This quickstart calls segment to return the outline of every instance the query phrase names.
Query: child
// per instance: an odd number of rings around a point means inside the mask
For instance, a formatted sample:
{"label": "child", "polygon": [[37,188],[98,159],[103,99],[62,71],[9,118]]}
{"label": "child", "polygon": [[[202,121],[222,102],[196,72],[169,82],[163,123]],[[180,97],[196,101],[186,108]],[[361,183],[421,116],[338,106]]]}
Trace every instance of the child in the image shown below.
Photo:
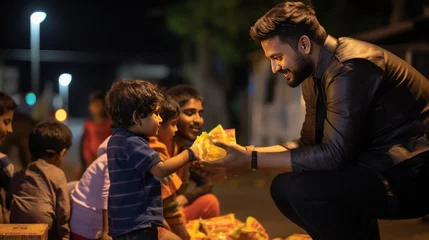
{"label": "child", "polygon": [[81,145],[81,152],[83,160],[82,164],[83,164],[84,169],[90,165],[97,157],[97,148],[107,137],[111,135],[111,122],[107,115],[105,99],[105,94],[100,91],[95,91],[90,94],[89,98],[89,102],[88,109],[91,115],[91,118],[86,120],[84,124],[84,128]]}
{"label": "child", "polygon": [[160,179],[173,173],[186,163],[197,159],[198,149],[189,148],[167,161],[162,161],[156,151],[148,146],[148,137],[156,136],[162,120],[158,113],[160,103],[164,98],[157,88],[149,82],[138,80],[120,80],[113,84],[107,96],[108,113],[112,120],[113,133],[108,143],[107,151],[109,176],[111,182],[108,199],[109,235],[116,239],[158,239],[158,226],[163,226],[163,215]]}
{"label": "child", "polygon": [[[205,219],[219,216],[220,212],[219,202],[216,196],[212,193],[213,185],[203,177],[198,175],[187,167],[181,169],[178,173],[184,183],[178,193],[176,200],[180,205],[184,207],[185,218],[188,220],[193,220],[201,218]],[[177,146],[179,150],[183,149],[195,140],[199,133],[204,122],[203,111],[204,113],[204,104],[202,96],[195,89],[188,85],[179,85],[169,89],[167,92],[180,106],[180,114],[177,125],[178,131],[174,138],[174,142]],[[196,184],[190,184],[189,180],[195,183]]]}
{"label": "child", "polygon": [[108,215],[107,211],[108,193],[110,185],[107,164],[107,156],[106,151],[108,140],[110,139],[110,135],[98,148],[98,157],[85,171],[80,180],[75,187],[71,194],[72,204],[71,218],[70,221],[71,235],[73,240],[99,239],[104,240],[108,240],[112,238],[108,234]]}
{"label": "child", "polygon": [[65,125],[56,121],[46,121],[36,125],[29,136],[29,148],[33,161],[24,169],[15,175],[12,180],[12,187],[13,199],[10,219],[11,223],[45,223],[49,225],[48,239],[69,239],[70,229],[69,230],[70,205],[67,186],[67,181],[64,172],[59,168],[63,162],[67,151],[71,147],[72,141],[72,134],[69,128]]}
{"label": "child", "polygon": [[[165,95],[165,100],[162,102],[160,110],[160,115],[163,120],[156,137],[149,137],[149,146],[158,152],[161,159],[165,161],[176,155],[177,151],[173,143],[173,138],[177,130],[177,122],[180,112],[180,108],[176,101],[169,96]],[[183,240],[187,240],[190,238],[184,224],[186,220],[185,220],[182,207],[178,205],[175,200],[177,196],[176,192],[181,186],[182,182],[175,172],[168,177],[161,179],[162,185],[162,195],[164,210],[164,218],[168,224],[172,232],[178,235]]]}
{"label": "child", "polygon": [[[0,223],[9,223],[10,187],[10,182],[12,178],[14,171],[14,167],[6,155],[0,152]],[[7,136],[13,133],[12,123],[14,112],[17,107],[17,105],[11,97],[4,93],[0,91],[0,147],[4,142]]]}

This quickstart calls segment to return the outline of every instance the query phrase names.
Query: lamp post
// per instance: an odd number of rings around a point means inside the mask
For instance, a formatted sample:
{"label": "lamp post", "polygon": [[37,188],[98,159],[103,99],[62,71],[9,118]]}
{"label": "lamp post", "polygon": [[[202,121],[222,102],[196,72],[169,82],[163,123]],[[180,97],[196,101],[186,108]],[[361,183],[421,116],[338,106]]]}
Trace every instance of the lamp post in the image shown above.
{"label": "lamp post", "polygon": [[34,12],[30,17],[30,28],[31,50],[31,77],[32,81],[31,83],[32,91],[37,94],[39,93],[40,65],[40,23],[43,22],[46,17],[46,12]]}
{"label": "lamp post", "polygon": [[72,75],[68,73],[64,73],[60,75],[58,80],[59,82],[59,91],[60,95],[63,99],[63,102],[65,110],[68,112],[68,107],[69,101],[68,103],[69,87],[70,82],[71,84],[72,79]]}

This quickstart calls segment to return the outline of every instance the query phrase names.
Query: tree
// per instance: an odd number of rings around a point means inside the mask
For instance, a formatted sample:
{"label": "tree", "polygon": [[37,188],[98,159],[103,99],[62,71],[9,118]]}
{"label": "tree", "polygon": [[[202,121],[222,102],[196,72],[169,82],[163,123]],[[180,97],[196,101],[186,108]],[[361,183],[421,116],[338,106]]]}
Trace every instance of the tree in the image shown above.
{"label": "tree", "polygon": [[168,8],[166,15],[168,28],[176,34],[183,38],[183,48],[184,75],[202,94],[205,99],[205,114],[206,126],[210,128],[220,123],[228,127],[230,121],[228,111],[231,99],[227,97],[228,93],[237,91],[231,87],[244,86],[247,81],[247,74],[245,70],[238,79],[233,79],[235,68],[246,69],[248,52],[257,47],[250,39],[248,32],[255,20],[273,6],[274,1],[216,0],[185,0]]}

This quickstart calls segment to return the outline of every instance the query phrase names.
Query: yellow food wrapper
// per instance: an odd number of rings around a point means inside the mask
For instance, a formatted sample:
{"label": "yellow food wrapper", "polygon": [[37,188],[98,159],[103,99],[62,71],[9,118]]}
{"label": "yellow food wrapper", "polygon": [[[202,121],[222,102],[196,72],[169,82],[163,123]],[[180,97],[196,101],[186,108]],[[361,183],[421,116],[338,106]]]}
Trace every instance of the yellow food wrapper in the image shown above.
{"label": "yellow food wrapper", "polygon": [[285,239],[286,240],[312,240],[312,239],[309,235],[305,234],[294,234],[290,236]]}
{"label": "yellow food wrapper", "polygon": [[269,236],[266,231],[264,227],[256,219],[252,217],[248,217],[244,226],[240,229],[241,233],[240,237],[238,238],[241,240],[247,239],[248,240],[269,240]]}
{"label": "yellow food wrapper", "polygon": [[226,151],[223,149],[216,146],[211,141],[216,140],[223,142],[232,144],[236,144],[235,129],[230,129],[224,130],[222,126],[218,125],[208,133],[204,132],[199,136],[198,136],[193,145],[195,145],[198,147],[199,153],[200,158],[207,161],[214,161],[222,158],[226,156]]}
{"label": "yellow food wrapper", "polygon": [[185,224],[185,228],[186,228],[190,236],[192,236],[198,233],[200,228],[200,221],[198,220],[193,220],[189,221],[189,222]]}
{"label": "yellow food wrapper", "polygon": [[225,215],[208,219],[202,219],[200,220],[203,231],[205,232],[207,236],[211,236],[224,237],[228,236],[234,231],[236,227],[234,214],[229,214]]}

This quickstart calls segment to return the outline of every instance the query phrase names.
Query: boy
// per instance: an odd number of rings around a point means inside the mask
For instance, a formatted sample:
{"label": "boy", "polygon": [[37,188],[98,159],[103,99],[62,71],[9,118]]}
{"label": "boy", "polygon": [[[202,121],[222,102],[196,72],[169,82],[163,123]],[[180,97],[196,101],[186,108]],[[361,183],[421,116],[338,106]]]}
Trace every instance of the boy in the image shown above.
{"label": "boy", "polygon": [[[10,203],[9,199],[10,189],[10,182],[14,172],[14,167],[6,155],[0,152],[0,223],[9,223],[9,210],[8,210]],[[6,136],[12,134],[13,130],[12,127],[12,123],[14,112],[17,107],[17,105],[11,97],[4,93],[0,91],[0,146],[5,142]]]}
{"label": "boy", "polygon": [[[162,103],[160,109],[160,115],[163,120],[156,137],[150,137],[149,146],[159,153],[161,160],[167,160],[176,155],[177,153],[177,148],[173,142],[173,138],[177,130],[177,123],[180,112],[180,108],[178,104],[174,99],[167,95],[164,95],[165,99]],[[162,195],[164,210],[164,218],[172,231],[176,234],[183,240],[188,240],[190,237],[184,224],[186,220],[182,213],[183,209],[176,201],[177,194],[176,193],[182,183],[182,181],[175,172],[169,176],[161,179],[162,185]]]}
{"label": "boy", "polygon": [[[176,200],[184,209],[186,220],[192,220],[201,218],[205,219],[219,216],[220,212],[219,202],[216,196],[212,193],[213,185],[203,177],[196,174],[187,167],[183,167],[178,173],[178,174],[184,183],[179,191]],[[183,149],[194,141],[198,135],[204,122],[203,111],[204,113],[204,102],[202,96],[192,87],[188,85],[178,85],[167,90],[166,94],[170,95],[180,106],[180,113],[177,125],[178,127],[178,131],[174,138],[174,142],[177,146],[179,150]],[[195,182],[195,184],[189,184],[189,180]]]}
{"label": "boy", "polygon": [[121,80],[114,83],[107,95],[108,112],[112,122],[113,132],[108,144],[107,152],[109,177],[111,182],[108,199],[109,235],[116,239],[158,239],[158,226],[163,226],[163,212],[161,194],[161,186],[159,178],[165,177],[175,172],[184,164],[197,158],[198,150],[191,147],[165,162],[161,160],[157,152],[148,146],[148,137],[156,136],[162,119],[159,115],[159,104],[163,100],[163,96],[156,87],[147,81],[137,80]]}
{"label": "boy", "polygon": [[12,186],[13,200],[11,210],[11,223],[45,223],[49,225],[48,239],[69,239],[70,229],[69,230],[70,205],[66,178],[64,172],[59,168],[63,162],[67,151],[70,147],[72,143],[72,134],[69,128],[65,125],[56,121],[46,121],[36,125],[29,136],[29,148],[33,161],[29,165],[14,176],[12,180]]}

